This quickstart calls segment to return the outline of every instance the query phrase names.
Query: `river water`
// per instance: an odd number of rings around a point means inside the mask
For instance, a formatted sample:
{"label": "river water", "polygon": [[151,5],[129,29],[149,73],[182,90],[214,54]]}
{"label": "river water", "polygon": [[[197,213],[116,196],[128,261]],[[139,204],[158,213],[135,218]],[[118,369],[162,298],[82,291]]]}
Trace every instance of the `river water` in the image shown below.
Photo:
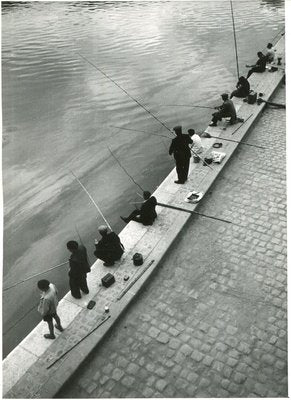
{"label": "river water", "polygon": [[[85,56],[168,126],[182,124],[184,128],[204,129],[211,117],[211,110],[172,106],[182,104],[216,105],[220,103],[220,93],[233,90],[237,79],[231,16],[229,2],[224,0],[202,1],[46,2],[2,3],[2,69],[4,226],[3,329],[4,357],[40,320],[35,308],[39,295],[36,286],[37,279],[46,278],[57,284],[62,295],[68,291],[67,264],[14,286],[18,282],[67,260],[69,255],[65,245],[68,240],[82,238],[93,261],[92,255],[97,228],[103,221],[71,173],[70,169],[78,176],[97,202],[111,225],[117,232],[125,226],[118,216],[128,213],[133,206],[129,202],[137,200],[137,188],[109,153],[108,146],[138,183],[149,190],[154,190],[174,166],[167,152],[170,139],[119,129],[115,127],[135,129],[171,136],[168,131],[120,89],[81,56]],[[267,42],[279,37],[284,25],[284,0],[233,0],[237,34],[240,74],[246,74],[245,64],[254,61],[258,50],[264,50]]]}

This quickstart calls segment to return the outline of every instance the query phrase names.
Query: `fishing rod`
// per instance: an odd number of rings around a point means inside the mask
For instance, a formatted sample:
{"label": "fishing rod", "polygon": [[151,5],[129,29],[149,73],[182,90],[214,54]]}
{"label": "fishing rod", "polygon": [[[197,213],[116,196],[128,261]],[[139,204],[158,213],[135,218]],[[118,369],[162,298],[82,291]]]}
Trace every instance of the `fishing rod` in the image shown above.
{"label": "fishing rod", "polygon": [[173,133],[169,127],[168,127],[157,117],[142,104],[125,90],[126,89],[122,88],[120,84],[119,84],[109,76],[102,70],[94,64],[84,56],[78,52],[76,53],[81,57],[97,70],[113,83],[129,97],[141,107],[165,128],[172,133]]}
{"label": "fishing rod", "polygon": [[31,279],[35,277],[43,274],[53,270],[62,266],[68,263],[68,261],[64,262],[55,266],[51,267],[50,268],[46,270],[35,274],[22,280],[11,285],[7,287],[3,288],[3,292],[8,290]]}
{"label": "fishing rod", "polygon": [[209,109],[213,109],[213,110],[217,108],[213,107],[207,106],[196,105],[192,105],[180,104],[176,104],[170,105],[171,104],[167,105],[162,105],[165,107],[183,107],[198,108]]}
{"label": "fishing rod", "polygon": [[250,114],[248,118],[245,120],[244,121],[236,130],[232,132],[232,135],[238,131],[253,115],[253,114],[254,113]]}
{"label": "fishing rod", "polygon": [[257,145],[247,143],[243,141],[238,141],[234,140],[212,135],[207,133],[209,135],[206,137],[211,138],[213,138],[223,140],[232,142],[241,144],[249,146],[258,148],[262,149],[266,149],[265,147]]}
{"label": "fishing rod", "polygon": [[279,108],[286,109],[286,105],[284,104],[270,102],[262,99],[263,98],[258,98],[257,100],[257,104],[260,105],[262,103],[266,103],[268,105],[273,106]]}
{"label": "fishing rod", "polygon": [[202,216],[208,218],[216,220],[230,224],[232,224],[232,222],[231,221],[216,217],[207,215],[199,212],[186,209],[180,207],[174,206],[168,204],[157,202],[158,207],[159,206],[185,212]]}
{"label": "fishing rod", "polygon": [[238,58],[237,45],[236,34],[234,18],[233,11],[233,7],[232,0],[230,0],[230,3],[232,18],[233,31],[234,39],[235,48],[236,60],[237,74],[238,80],[240,75],[239,72]]}
{"label": "fishing rod", "polygon": [[134,129],[127,128],[115,126],[109,125],[111,127],[118,129],[130,131],[144,133],[146,133],[150,135],[162,137],[169,139],[173,139],[172,138],[166,135],[156,134],[158,133],[153,133],[146,131]]}
{"label": "fishing rod", "polygon": [[84,245],[81,237],[76,224],[75,225],[75,229],[78,236],[81,244]]}
{"label": "fishing rod", "polygon": [[[145,131],[133,129],[127,128],[123,128],[115,126],[111,126],[118,129],[128,130],[129,131],[145,133],[156,136],[160,136],[165,137],[169,139],[171,139],[170,137],[163,135],[156,134]],[[194,151],[194,150],[190,148],[191,153],[198,157],[204,163],[212,170],[213,170],[207,162],[201,158],[199,154]]]}
{"label": "fishing rod", "polygon": [[108,149],[111,154],[119,165],[127,175],[132,181],[134,184],[138,186],[140,190],[142,190],[143,193],[144,191],[144,190],[135,180],[122,165],[118,159],[111,150],[107,145],[107,147]]}
{"label": "fishing rod", "polygon": [[90,335],[95,331],[102,325],[110,318],[111,318],[111,315],[106,315],[108,316],[102,316],[102,318],[103,319],[99,320],[98,324],[85,335],[81,338],[78,341],[65,351],[59,355],[57,357],[53,362],[46,367],[46,369],[49,369],[54,365],[67,354],[71,351],[83,341]]}
{"label": "fishing rod", "polygon": [[3,331],[3,335],[5,335],[9,332],[25,318],[30,312],[38,306],[39,302],[37,302],[20,318],[11,326],[4,332]]}
{"label": "fishing rod", "polygon": [[99,208],[97,204],[94,200],[93,198],[85,187],[79,179],[74,173],[71,169],[70,171],[75,178],[86,193],[90,199],[93,204],[96,208],[106,224],[111,231],[112,231],[112,229],[110,225],[106,219],[100,208]]}
{"label": "fishing rod", "polygon": [[[136,99],[132,96],[123,88],[115,81],[110,77],[102,70],[94,64],[84,56],[81,53],[77,52],[77,54],[85,60],[97,70],[113,83],[120,89],[128,96],[140,106],[149,114],[172,134],[175,135],[170,128],[165,125],[162,121],[151,112]],[[200,160],[204,161],[192,148],[191,150],[192,154],[196,155]],[[209,163],[205,162],[206,165],[212,170],[214,168],[210,167]]]}

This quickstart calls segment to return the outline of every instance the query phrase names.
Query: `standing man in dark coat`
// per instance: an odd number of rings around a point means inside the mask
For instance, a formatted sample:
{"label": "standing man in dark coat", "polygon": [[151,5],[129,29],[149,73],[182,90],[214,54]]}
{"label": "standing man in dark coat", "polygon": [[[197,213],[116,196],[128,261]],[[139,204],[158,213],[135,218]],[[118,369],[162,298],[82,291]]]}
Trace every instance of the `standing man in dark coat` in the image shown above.
{"label": "standing man in dark coat", "polygon": [[91,271],[88,260],[87,255],[87,250],[83,245],[79,245],[76,241],[69,241],[67,244],[67,249],[72,253],[69,262],[70,267],[69,274],[69,282],[71,293],[73,297],[79,299],[81,298],[81,294],[80,289],[83,293],[88,294],[90,290],[88,289],[86,277],[87,277],[87,273]]}
{"label": "standing man in dark coat", "polygon": [[236,110],[234,105],[232,101],[228,97],[228,95],[229,94],[225,93],[221,95],[223,102],[222,106],[217,107],[219,110],[211,115],[213,115],[212,122],[209,126],[217,126],[217,120],[221,121],[222,118],[230,117],[230,123],[232,124],[236,122],[237,120]]}
{"label": "standing man in dark coat", "polygon": [[98,227],[98,231],[102,237],[97,243],[96,239],[95,244],[96,249],[94,253],[95,256],[103,261],[104,261],[104,266],[114,266],[115,261],[119,260],[124,252],[124,247],[121,242],[117,234],[113,232],[108,233],[108,229],[106,225]]}
{"label": "standing man in dark coat", "polygon": [[175,181],[175,183],[180,184],[184,184],[188,177],[189,168],[189,164],[191,156],[191,152],[188,144],[192,144],[193,142],[189,135],[182,134],[182,126],[177,126],[173,128],[177,137],[172,140],[169,151],[170,155],[174,154],[174,156],[176,163],[176,169],[178,177],[178,180]]}
{"label": "standing man in dark coat", "polygon": [[157,205],[157,201],[155,197],[150,195],[152,194],[148,191],[144,191],[143,194],[144,201],[140,209],[135,210],[127,217],[121,217],[122,220],[127,223],[131,221],[131,220],[142,223],[144,225],[152,225],[157,216],[157,214],[155,210],[155,206]]}

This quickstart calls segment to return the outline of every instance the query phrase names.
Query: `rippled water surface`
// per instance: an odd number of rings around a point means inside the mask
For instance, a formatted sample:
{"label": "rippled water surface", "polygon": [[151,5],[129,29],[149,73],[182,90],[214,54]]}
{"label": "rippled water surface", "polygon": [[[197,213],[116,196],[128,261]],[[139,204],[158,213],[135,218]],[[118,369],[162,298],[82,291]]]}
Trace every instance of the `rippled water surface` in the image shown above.
{"label": "rippled water surface", "polygon": [[[229,2],[220,0],[202,1],[113,2],[46,2],[2,3],[3,176],[4,192],[4,288],[60,263],[69,257],[64,244],[70,239],[79,240],[79,234],[92,255],[96,228],[103,222],[69,170],[77,174],[101,208],[112,226],[118,231],[123,227],[118,215],[126,214],[133,206],[128,202],[137,200],[137,189],[110,154],[108,146],[144,189],[154,190],[173,167],[173,161],[167,154],[169,139],[119,129],[114,127],[137,129],[166,135],[170,133],[111,81],[82,57],[84,56],[170,127],[181,123],[185,129],[192,127],[202,130],[210,119],[210,110],[165,106],[171,104],[189,104],[216,105],[220,102],[219,93],[232,90],[236,82],[236,68]],[[238,43],[240,73],[246,74],[245,63],[254,61],[258,50],[264,50],[267,42],[279,37],[284,25],[284,2],[279,0],[233,1]],[[36,288],[37,277],[4,291],[3,310],[4,332],[4,355],[8,353],[40,319],[34,307],[39,297]],[[41,275],[56,283],[63,295],[68,289],[66,265]]]}

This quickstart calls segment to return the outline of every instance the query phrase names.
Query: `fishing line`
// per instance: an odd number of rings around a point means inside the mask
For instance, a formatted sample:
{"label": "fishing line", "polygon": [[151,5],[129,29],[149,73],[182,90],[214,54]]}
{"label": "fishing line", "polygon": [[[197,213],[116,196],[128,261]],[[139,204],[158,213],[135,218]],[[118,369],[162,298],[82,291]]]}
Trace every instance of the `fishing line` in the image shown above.
{"label": "fishing line", "polygon": [[236,61],[237,72],[238,80],[240,75],[239,72],[238,58],[237,45],[236,34],[234,18],[233,11],[233,7],[232,0],[230,0],[230,3],[232,18],[233,32],[234,38],[235,49]]}
{"label": "fishing line", "polygon": [[217,136],[214,136],[210,134],[207,134],[211,136],[209,137],[212,138],[228,141],[236,143],[245,145],[258,148],[262,149],[266,149],[266,147],[261,146],[253,144],[248,143],[243,141],[238,141],[234,140],[221,137]]}
{"label": "fishing line", "polygon": [[144,106],[136,99],[131,95],[114,80],[109,76],[102,70],[94,64],[84,56],[81,53],[77,52],[77,54],[85,60],[97,70],[113,83],[129,97],[134,101],[141,107],[157,121],[169,131],[172,133],[172,131],[157,117],[150,111]]}
{"label": "fishing line", "polygon": [[214,107],[205,106],[195,105],[188,105],[182,104],[184,105],[178,104],[174,104],[172,105],[162,105],[165,107],[185,107],[196,108],[211,109],[213,110],[217,108]]}
{"label": "fishing line", "polygon": [[122,165],[118,159],[111,150],[107,145],[107,147],[108,149],[111,154],[119,165],[127,175],[132,181],[133,183],[139,187],[142,191],[143,193],[144,191],[144,190],[135,180]]}
{"label": "fishing line", "polygon": [[16,323],[15,323],[9,328],[4,332],[3,331],[3,335],[5,335],[12,329],[22,321],[27,315],[28,314],[34,309],[38,306],[39,302],[35,304],[23,315],[23,316],[16,321]]}
{"label": "fishing line", "polygon": [[[116,82],[103,71],[89,60],[84,56],[78,52],[76,53],[85,60],[91,65],[119,88],[140,106],[156,120],[164,127],[170,132],[174,135],[175,135],[170,128],[166,126],[163,122],[152,113],[137,100],[132,96]],[[212,167],[210,167],[209,163],[205,162],[195,151],[191,149],[192,154],[194,154],[198,157],[213,171]]]}
{"label": "fishing line", "polygon": [[7,287],[3,288],[3,292],[4,292],[29,280],[35,277],[43,274],[60,267],[68,263],[68,261],[67,261],[65,262],[64,262],[55,266],[51,267],[50,268],[46,270],[35,274],[18,282],[11,285]]}
{"label": "fishing line", "polygon": [[150,135],[158,136],[163,137],[169,139],[173,140],[172,139],[172,138],[166,135],[162,135],[157,133],[153,133],[146,131],[134,129],[127,128],[115,126],[109,125],[109,126],[117,129],[131,131],[135,132],[146,133]]}
{"label": "fishing line", "polygon": [[[110,225],[106,219],[100,208],[99,208],[97,204],[93,198],[85,187],[79,179],[74,173],[71,169],[70,171],[75,178],[86,193],[92,202],[94,206],[95,206],[99,213],[102,217],[104,221],[110,230],[112,231],[112,229]],[[97,216],[96,218],[98,219]]]}
{"label": "fishing line", "polygon": [[[140,132],[145,133],[156,136],[162,136],[172,140],[170,137],[162,135],[151,133],[150,133],[146,131],[142,131],[134,129],[125,128],[121,128],[114,126],[116,128],[127,130],[135,132]],[[191,148],[190,149],[191,153],[195,155],[196,156],[212,170],[214,169],[211,167],[210,167],[209,163],[208,163],[200,157],[201,156],[197,153]]]}

